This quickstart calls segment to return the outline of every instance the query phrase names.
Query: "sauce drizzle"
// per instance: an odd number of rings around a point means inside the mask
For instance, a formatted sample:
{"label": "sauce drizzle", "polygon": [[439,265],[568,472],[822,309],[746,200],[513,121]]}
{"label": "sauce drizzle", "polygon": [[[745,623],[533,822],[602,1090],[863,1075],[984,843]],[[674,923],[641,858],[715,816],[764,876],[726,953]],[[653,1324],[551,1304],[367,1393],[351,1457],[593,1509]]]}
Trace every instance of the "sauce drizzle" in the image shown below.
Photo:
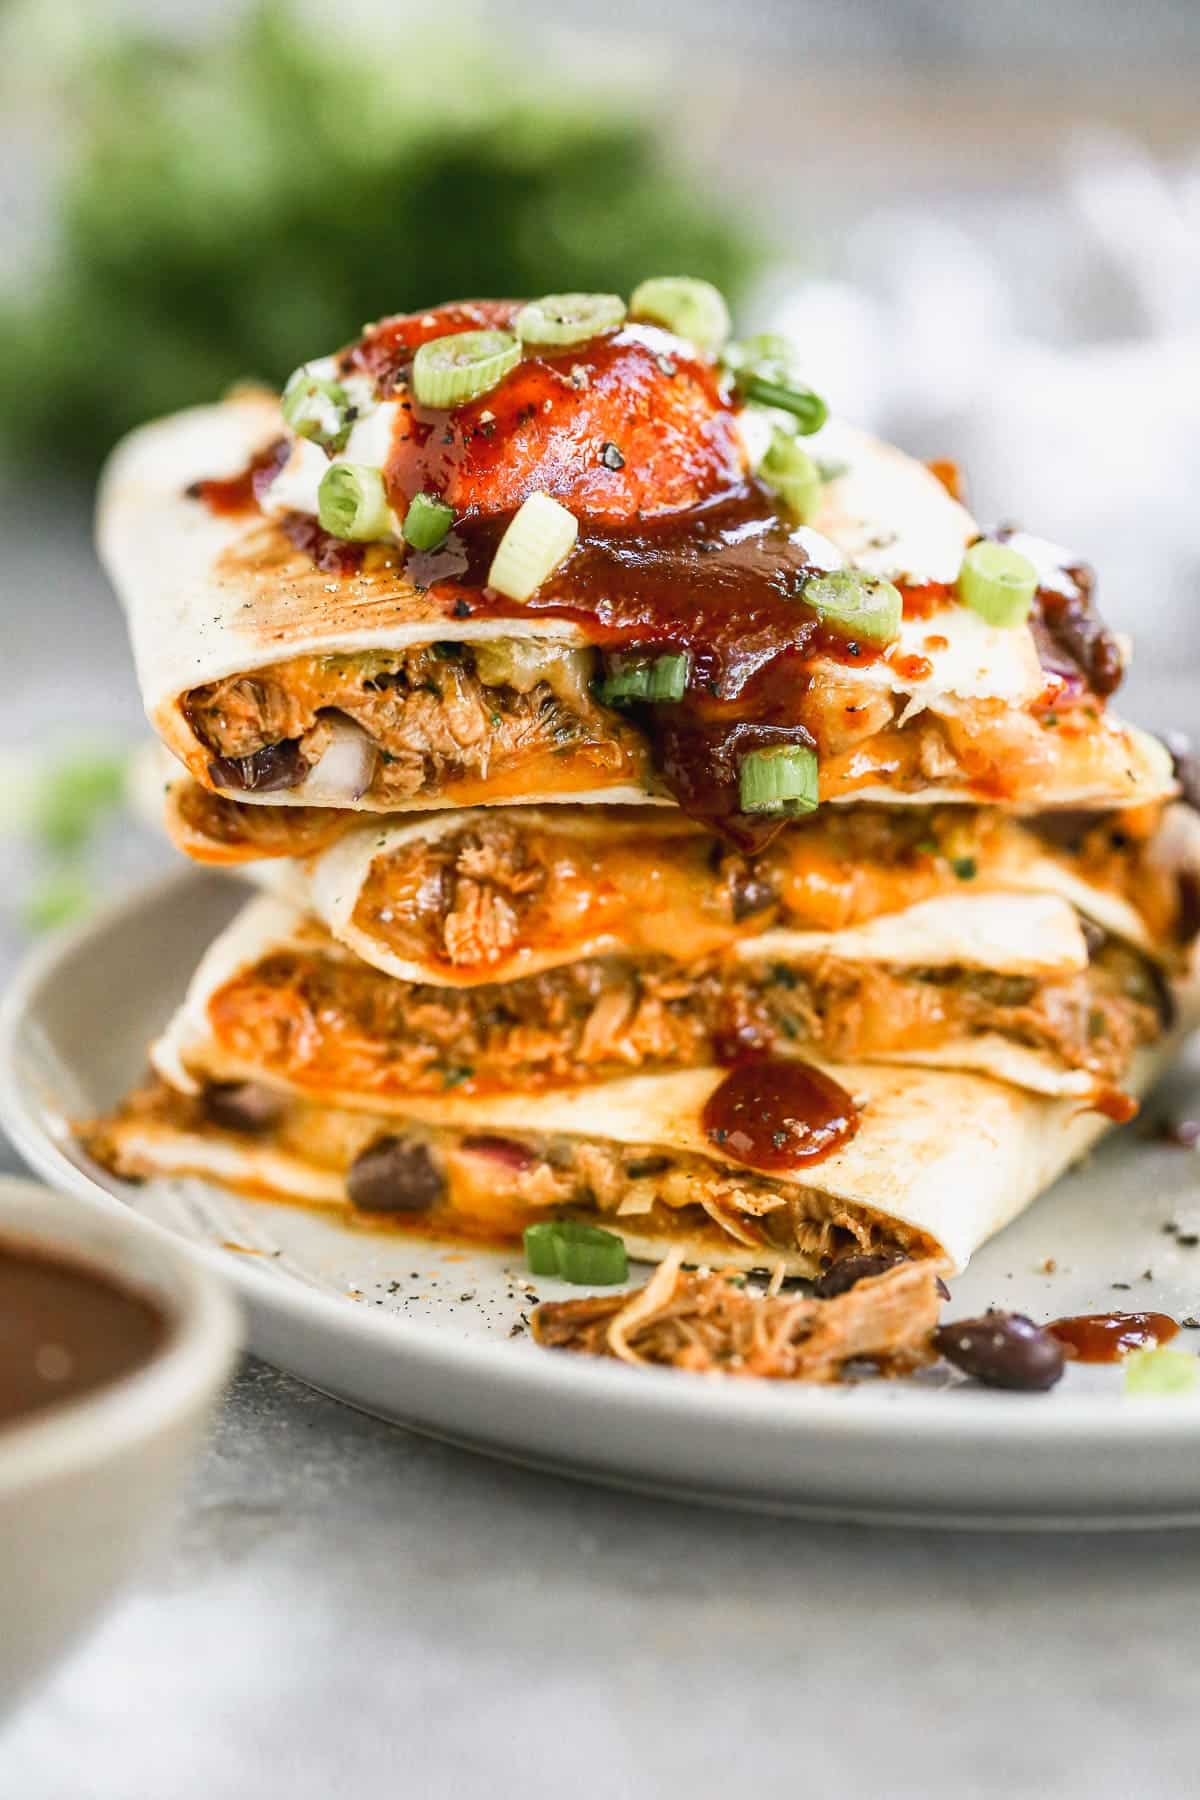
{"label": "sauce drizzle", "polygon": [[187,490],[188,497],[202,501],[215,515],[234,515],[256,509],[263,493],[288,460],[291,444],[288,438],[280,437],[257,452],[245,468],[231,477],[202,479],[192,484]]}
{"label": "sauce drizzle", "polygon": [[705,1103],[700,1124],[710,1142],[731,1158],[752,1168],[768,1172],[794,1170],[820,1162],[853,1138],[859,1128],[860,1116],[852,1096],[824,1072],[801,1060],[767,1058],[741,1063],[727,1074]]}

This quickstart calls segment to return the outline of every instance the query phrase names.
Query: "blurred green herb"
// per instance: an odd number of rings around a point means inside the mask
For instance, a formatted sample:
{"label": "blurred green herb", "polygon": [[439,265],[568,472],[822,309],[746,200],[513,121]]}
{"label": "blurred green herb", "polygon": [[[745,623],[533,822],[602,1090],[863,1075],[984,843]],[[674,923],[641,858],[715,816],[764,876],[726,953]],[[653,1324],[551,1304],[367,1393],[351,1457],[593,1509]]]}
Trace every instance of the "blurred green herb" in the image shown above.
{"label": "blurred green herb", "polygon": [[1200,1367],[1195,1357],[1185,1352],[1159,1348],[1129,1351],[1123,1359],[1125,1393],[1133,1395],[1173,1395],[1190,1393],[1196,1390]]}
{"label": "blurred green herb", "polygon": [[299,361],[345,342],[367,319],[452,298],[580,289],[629,291],[646,274],[684,272],[710,278],[735,299],[759,257],[739,214],[670,168],[659,126],[623,104],[582,93],[553,74],[533,44],[527,66],[440,20],[436,79],[392,36],[304,23],[301,13],[277,1],[256,7],[230,37],[185,45],[149,34],[110,36],[82,49],[65,77],[75,140],[61,193],[60,253],[36,291],[0,308],[0,430],[13,445],[92,466],[121,431],[151,415],[215,395],[247,374],[280,383]]}
{"label": "blurred green herb", "polygon": [[41,933],[73,923],[85,916],[92,904],[93,892],[81,871],[66,869],[47,874],[34,889],[23,910],[23,923],[30,932]]}
{"label": "blurred green herb", "polygon": [[37,837],[47,849],[66,857],[82,850],[107,816],[118,811],[124,802],[127,762],[125,757],[104,753],[67,755],[40,774],[33,800],[32,821]]}
{"label": "blurred green herb", "polygon": [[36,758],[7,758],[0,770],[4,806],[0,807],[0,840],[7,837],[31,847],[34,877],[25,895],[17,894],[16,911],[24,928],[38,933],[70,922],[90,911],[98,889],[91,856],[107,824],[127,805],[129,756],[107,748],[82,746],[47,761]]}

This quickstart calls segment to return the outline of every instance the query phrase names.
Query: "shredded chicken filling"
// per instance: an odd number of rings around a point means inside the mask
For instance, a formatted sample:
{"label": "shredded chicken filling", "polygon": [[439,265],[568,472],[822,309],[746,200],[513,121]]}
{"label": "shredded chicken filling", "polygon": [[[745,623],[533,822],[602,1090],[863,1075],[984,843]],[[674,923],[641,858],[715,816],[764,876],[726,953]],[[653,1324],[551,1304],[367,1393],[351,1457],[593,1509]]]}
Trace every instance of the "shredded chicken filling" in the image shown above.
{"label": "shredded chicken filling", "polygon": [[355,813],[334,808],[245,804],[186,780],[169,791],[167,806],[167,828],[179,847],[205,861],[238,860],[302,858],[327,849],[361,820]]}
{"label": "shredded chicken filling", "polygon": [[450,834],[400,844],[373,862],[354,910],[354,924],[396,955],[458,972],[486,972],[525,952],[550,961],[606,940],[629,951],[697,960],[740,938],[778,926],[832,931],[948,893],[963,893],[982,867],[995,882],[1041,849],[1020,825],[999,813],[953,808],[864,808],[823,810],[784,829],[765,851],[746,855],[674,815],[655,813],[650,823],[629,809],[589,808],[578,830],[577,815],[549,823],[509,811],[481,813]]}
{"label": "shredded chicken filling", "polygon": [[239,760],[278,743],[298,743],[307,763],[315,765],[326,746],[328,719],[335,714],[350,718],[363,730],[379,752],[367,796],[393,807],[469,782],[482,783],[504,772],[530,774],[568,756],[595,781],[629,779],[641,772],[645,753],[638,737],[619,717],[595,704],[588,690],[595,660],[590,652],[553,647],[542,649],[504,640],[475,647],[445,642],[406,651],[301,656],[191,691],[184,708],[196,736],[217,756]]}
{"label": "shredded chicken filling", "polygon": [[1019,887],[1032,859],[1054,855],[1072,873],[1145,909],[1158,942],[1169,944],[1178,912],[1178,880],[1171,871],[1156,867],[1144,849],[1162,808],[1115,816],[1091,833],[1079,850],[1047,846],[1028,825],[990,809],[947,807],[826,808],[787,827],[763,852],[745,855],[675,815],[595,807],[550,823],[506,810],[482,813],[443,836],[410,840],[375,858],[355,906],[354,925],[397,957],[457,974],[484,974],[524,955],[548,962],[601,947],[694,961],[743,938],[776,927],[834,932],[936,897]]}
{"label": "shredded chicken filling", "polygon": [[836,1381],[851,1362],[871,1362],[888,1374],[906,1373],[934,1358],[929,1341],[940,1311],[936,1268],[928,1262],[904,1262],[827,1300],[795,1292],[763,1291],[733,1273],[690,1272],[683,1267],[681,1253],[672,1252],[645,1286],[631,1292],[540,1304],[533,1316],[534,1337],[542,1346],[614,1358],[633,1364],[671,1367],[698,1373],[820,1382]]}
{"label": "shredded chicken filling", "polygon": [[1159,1035],[1161,1020],[1155,976],[1139,955],[1110,940],[1099,947],[1087,971],[1053,981],[959,969],[903,969],[824,958],[807,965],[710,963],[683,967],[664,958],[636,964],[619,958],[590,958],[509,983],[458,989],[400,982],[342,954],[281,949],[234,977],[211,997],[207,1013],[218,1044],[237,1061],[315,1093],[357,1092],[387,1099],[456,1087],[483,1092],[518,1086],[569,1084],[643,1070],[689,1067],[767,1051],[816,1053],[833,1061],[852,1061],[934,1048],[994,1032],[1090,1074],[1101,1084],[1119,1084],[1136,1046]]}

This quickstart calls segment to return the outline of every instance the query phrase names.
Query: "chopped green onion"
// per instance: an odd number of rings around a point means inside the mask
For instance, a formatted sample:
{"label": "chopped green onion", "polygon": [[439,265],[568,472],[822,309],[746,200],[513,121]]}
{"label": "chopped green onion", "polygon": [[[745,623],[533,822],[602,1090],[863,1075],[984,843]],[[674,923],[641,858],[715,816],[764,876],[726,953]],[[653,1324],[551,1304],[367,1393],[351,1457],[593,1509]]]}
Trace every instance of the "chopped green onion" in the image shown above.
{"label": "chopped green onion", "polygon": [[777,429],[773,434],[770,446],[759,467],[758,473],[767,486],[778,496],[793,519],[800,524],[808,523],[818,512],[823,489],[822,477],[817,464],[801,447],[796,438],[785,431]]}
{"label": "chopped green onion", "polygon": [[628,1274],[627,1254],[623,1241],[614,1234],[600,1228],[564,1221],[557,1244],[560,1276],[567,1282],[582,1285],[614,1285],[626,1279]]}
{"label": "chopped green onion", "polygon": [[318,491],[318,515],[321,528],[344,541],[370,541],[385,537],[392,530],[392,521],[382,476],[379,469],[364,465],[336,462],[331,464],[322,479]]}
{"label": "chopped green onion", "polygon": [[1133,1395],[1169,1395],[1189,1393],[1195,1389],[1200,1369],[1197,1359],[1189,1353],[1162,1348],[1129,1351],[1123,1358],[1124,1392]]}
{"label": "chopped green onion", "polygon": [[451,408],[478,398],[496,386],[521,358],[520,341],[513,333],[495,329],[469,331],[432,340],[420,346],[413,359],[411,380],[413,394],[420,405],[440,409]]}
{"label": "chopped green onion", "polygon": [[312,374],[303,366],[293,373],[285,387],[282,398],[282,409],[285,421],[297,436],[312,440],[324,447],[335,451],[343,449],[350,433],[349,398],[345,389],[338,383]]}
{"label": "chopped green onion", "polygon": [[799,744],[753,750],[742,757],[739,768],[739,801],[742,812],[804,814],[816,810],[818,803],[818,759],[813,750]]}
{"label": "chopped green onion", "polygon": [[570,346],[617,329],[624,322],[626,307],[618,295],[597,293],[564,293],[547,295],[523,305],[513,323],[521,341],[535,345]]}
{"label": "chopped green onion", "polygon": [[693,342],[708,354],[715,354],[728,338],[731,327],[730,315],[725,299],[717,288],[707,281],[688,277],[665,277],[646,280],[636,288],[631,298],[631,312],[635,317],[650,320]]}
{"label": "chopped green onion", "polygon": [[723,365],[734,374],[767,365],[790,366],[794,355],[794,347],[788,338],[776,333],[758,333],[746,339],[732,341],[725,346],[721,358]]}
{"label": "chopped green onion", "polygon": [[826,421],[828,414],[826,403],[811,389],[798,385],[786,385],[755,375],[738,378],[737,387],[743,399],[752,403],[788,411],[795,417],[798,431],[805,436],[816,433]]}
{"label": "chopped green onion", "polygon": [[843,569],[812,576],[804,584],[801,598],[820,615],[824,623],[849,639],[861,639],[876,645],[891,643],[899,634],[903,611],[902,596],[892,583],[859,570]]}
{"label": "chopped green onion", "polygon": [[534,1275],[556,1276],[572,1284],[601,1286],[619,1284],[628,1277],[628,1261],[624,1242],[613,1233],[572,1220],[542,1221],[524,1229],[524,1243],[528,1267]]}
{"label": "chopped green onion", "polygon": [[557,1223],[553,1221],[542,1221],[524,1228],[523,1238],[526,1260],[529,1271],[534,1275],[556,1277],[558,1273]]}
{"label": "chopped green onion", "polygon": [[611,705],[636,701],[654,703],[677,702],[684,698],[690,673],[690,656],[685,652],[655,656],[631,655],[612,658],[596,685],[596,697],[602,704]]}
{"label": "chopped green onion", "polygon": [[964,603],[993,626],[1009,628],[1019,625],[1028,618],[1038,586],[1037,571],[1028,559],[1007,545],[982,539],[966,551],[958,578],[958,592]]}
{"label": "chopped green onion", "polygon": [[444,541],[454,521],[454,513],[451,507],[422,492],[414,496],[408,507],[403,526],[403,537],[413,548],[423,551],[434,550]]}
{"label": "chopped green onion", "polygon": [[763,334],[744,341],[727,345],[722,361],[732,374],[738,394],[745,401],[791,412],[796,421],[796,430],[803,436],[818,431],[828,418],[828,409],[824,401],[795,375],[793,350],[787,340],[774,334]]}
{"label": "chopped green onion", "polygon": [[568,510],[543,492],[535,492],[526,499],[509,524],[496,550],[488,576],[488,586],[511,599],[525,602],[575,547],[579,523]]}

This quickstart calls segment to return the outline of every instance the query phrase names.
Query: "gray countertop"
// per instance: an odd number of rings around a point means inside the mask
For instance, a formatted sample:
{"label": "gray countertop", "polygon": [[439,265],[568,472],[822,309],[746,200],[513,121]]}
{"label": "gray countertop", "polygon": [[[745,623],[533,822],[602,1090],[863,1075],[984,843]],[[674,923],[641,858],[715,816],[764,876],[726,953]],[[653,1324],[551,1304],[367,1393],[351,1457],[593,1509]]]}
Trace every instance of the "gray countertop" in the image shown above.
{"label": "gray countertop", "polygon": [[[970,1536],[814,1526],[611,1493],[495,1464],[364,1418],[253,1362],[236,1380],[167,1554],[0,1737],[0,1793],[15,1800],[328,1800],[329,1794],[536,1795],[560,1780],[575,1792],[630,1796],[803,1793],[929,1799],[1052,1794],[1059,1800],[1194,1792],[1195,1719],[1200,1698],[1200,1533],[1125,1538]],[[135,734],[137,703],[119,623],[88,556],[84,522],[39,521],[33,501],[0,498],[6,652],[25,678],[7,690],[0,749],[94,731]]]}
{"label": "gray countertop", "polygon": [[611,1493],[485,1461],[366,1419],[253,1362],[238,1377],[168,1556],[0,1739],[0,1789],[15,1800],[328,1800],[328,1795],[502,1796],[567,1791],[629,1797],[789,1793],[901,1798],[1171,1796],[1194,1792],[1196,1706],[1200,1698],[1200,1535],[1027,1537],[865,1531],[717,1512]]}

